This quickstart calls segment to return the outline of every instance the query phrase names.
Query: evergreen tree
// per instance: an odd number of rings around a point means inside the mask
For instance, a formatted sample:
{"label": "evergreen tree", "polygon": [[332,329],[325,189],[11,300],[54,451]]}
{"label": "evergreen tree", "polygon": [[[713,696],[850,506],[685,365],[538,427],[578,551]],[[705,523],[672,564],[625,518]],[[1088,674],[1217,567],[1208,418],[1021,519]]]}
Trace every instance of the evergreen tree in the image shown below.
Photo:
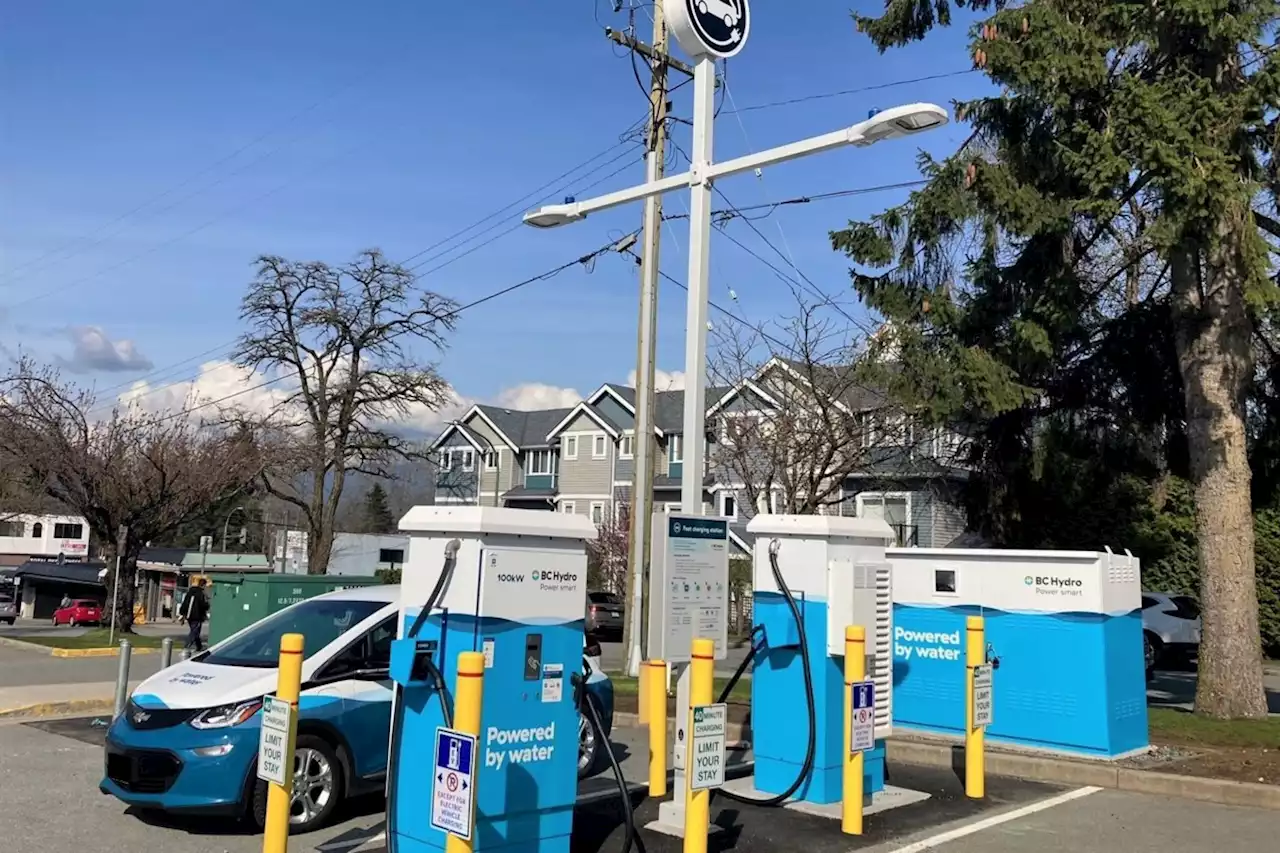
{"label": "evergreen tree", "polygon": [[374,483],[367,492],[364,500],[362,524],[363,532],[373,534],[389,534],[396,532],[396,521],[390,508],[386,492],[380,483]]}
{"label": "evergreen tree", "polygon": [[[833,235],[833,244],[859,263],[888,270],[876,275],[855,272],[855,285],[867,303],[891,320],[898,365],[884,376],[896,393],[936,419],[966,414],[984,424],[987,519],[1016,517],[1018,483],[1027,480],[1042,417],[1067,412],[1067,427],[1081,431],[1145,421],[1163,445],[1142,450],[1169,464],[1181,445],[1193,490],[1204,623],[1196,710],[1217,717],[1264,717],[1245,403],[1254,377],[1254,330],[1275,300],[1266,236],[1280,237],[1280,224],[1254,208],[1280,188],[1280,170],[1274,159],[1280,79],[1269,38],[1279,4],[1273,0],[1177,0],[1171,3],[1101,0],[1033,0],[1014,9],[999,0],[972,0],[969,8],[991,16],[972,27],[973,59],[1002,90],[1000,95],[957,105],[957,116],[974,127],[970,143],[947,161],[921,160],[930,182],[903,206]],[[880,50],[923,39],[934,26],[951,24],[949,0],[888,0],[883,16],[857,20]]]}

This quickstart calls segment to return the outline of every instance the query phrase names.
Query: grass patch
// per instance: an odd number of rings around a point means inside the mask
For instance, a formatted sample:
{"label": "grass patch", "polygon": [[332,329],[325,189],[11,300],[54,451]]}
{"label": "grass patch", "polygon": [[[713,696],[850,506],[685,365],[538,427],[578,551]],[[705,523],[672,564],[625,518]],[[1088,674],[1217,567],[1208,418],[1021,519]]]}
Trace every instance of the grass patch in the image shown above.
{"label": "grass patch", "polygon": [[52,648],[73,649],[104,648],[117,645],[121,639],[128,639],[134,648],[160,648],[164,638],[134,634],[123,635],[117,632],[114,645],[111,641],[109,628],[98,628],[88,630],[81,636],[42,635],[18,637],[21,641]]}
{"label": "grass patch", "polygon": [[[633,697],[638,696],[638,679],[619,675],[609,675],[614,687],[615,695]],[[742,678],[735,686],[729,697],[729,701],[749,703],[751,696],[751,680]],[[725,678],[715,678],[713,691],[714,697],[719,697],[729,679]]]}
{"label": "grass patch", "polygon": [[1149,712],[1149,734],[1152,742],[1159,743],[1209,747],[1280,748],[1280,718],[1275,716],[1260,720],[1218,720],[1171,709],[1152,708]]}

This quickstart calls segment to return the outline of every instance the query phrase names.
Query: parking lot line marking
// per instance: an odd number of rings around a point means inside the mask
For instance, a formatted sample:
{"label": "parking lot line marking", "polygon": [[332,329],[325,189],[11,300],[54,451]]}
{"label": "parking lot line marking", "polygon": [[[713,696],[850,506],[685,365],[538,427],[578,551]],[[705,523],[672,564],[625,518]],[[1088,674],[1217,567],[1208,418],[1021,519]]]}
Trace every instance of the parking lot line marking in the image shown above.
{"label": "parking lot line marking", "polygon": [[920,853],[951,841],[974,834],[993,827],[1093,794],[1104,789],[1094,786],[1080,788],[1006,812],[991,816],[894,849],[892,853]]}

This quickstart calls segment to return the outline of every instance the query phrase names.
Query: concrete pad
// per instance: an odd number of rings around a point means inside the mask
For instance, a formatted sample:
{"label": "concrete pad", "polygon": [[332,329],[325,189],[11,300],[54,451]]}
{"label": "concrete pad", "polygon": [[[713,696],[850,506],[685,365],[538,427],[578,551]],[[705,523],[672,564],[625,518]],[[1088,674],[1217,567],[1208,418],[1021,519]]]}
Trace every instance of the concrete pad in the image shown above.
{"label": "concrete pad", "polygon": [[[864,802],[863,815],[868,816],[921,802],[930,798],[928,793],[908,789],[886,784],[883,790],[871,796],[868,802]],[[842,803],[820,804],[802,800],[791,800],[782,807],[804,814],[836,820],[840,820],[842,816]],[[726,781],[724,789],[738,795],[755,799],[766,799],[771,795],[754,789],[751,778]]]}

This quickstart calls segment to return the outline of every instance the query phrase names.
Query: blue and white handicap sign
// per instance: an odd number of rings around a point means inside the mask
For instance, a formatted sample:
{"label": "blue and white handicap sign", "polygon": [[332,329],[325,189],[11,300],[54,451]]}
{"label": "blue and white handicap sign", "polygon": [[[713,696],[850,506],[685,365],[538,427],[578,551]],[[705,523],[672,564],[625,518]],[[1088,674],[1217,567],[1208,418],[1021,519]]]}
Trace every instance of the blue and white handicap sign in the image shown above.
{"label": "blue and white handicap sign", "polygon": [[477,740],[475,736],[445,728],[437,728],[435,760],[432,789],[431,827],[467,840],[471,840],[474,811],[474,783]]}
{"label": "blue and white handicap sign", "polygon": [[874,749],[875,743],[875,683],[869,680],[850,684],[852,693],[850,747],[850,752],[862,752]]}

